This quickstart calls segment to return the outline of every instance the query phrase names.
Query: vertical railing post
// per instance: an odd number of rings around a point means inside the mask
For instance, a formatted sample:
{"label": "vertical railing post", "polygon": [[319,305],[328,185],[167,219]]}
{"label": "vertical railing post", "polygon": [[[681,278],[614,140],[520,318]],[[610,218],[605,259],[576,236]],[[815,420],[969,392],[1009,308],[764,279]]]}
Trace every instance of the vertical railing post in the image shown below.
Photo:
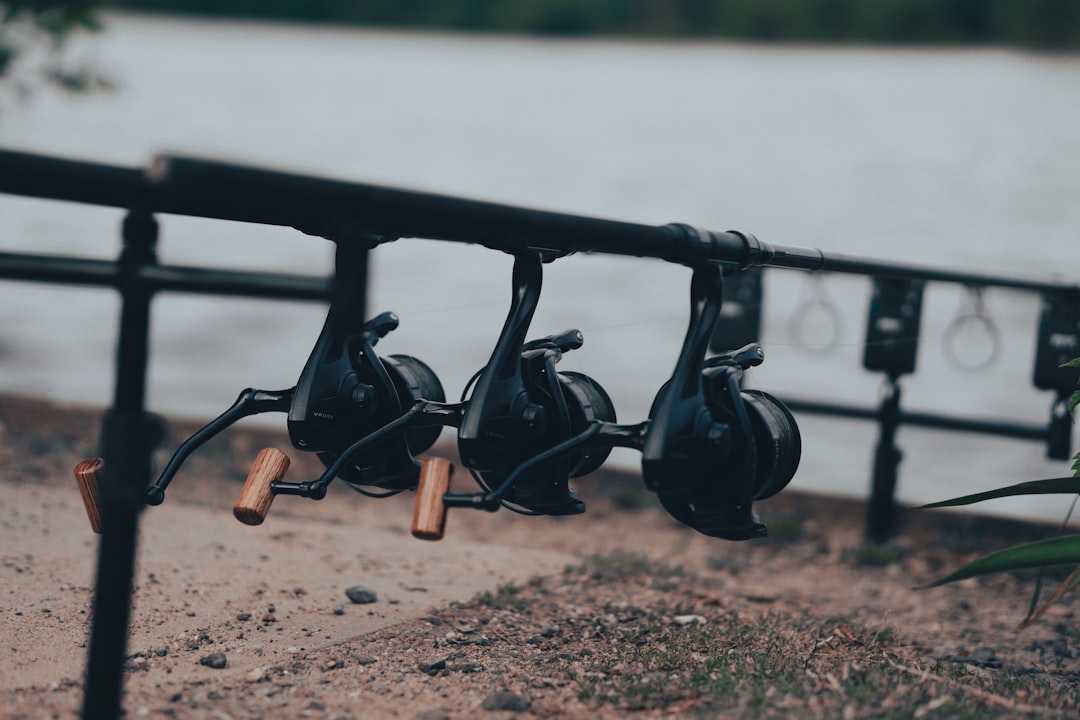
{"label": "vertical railing post", "polygon": [[901,392],[898,378],[890,375],[885,383],[883,396],[878,411],[879,437],[874,456],[871,490],[868,507],[866,535],[871,541],[884,544],[896,535],[896,505],[894,497],[902,454],[896,443],[896,434],[901,422]]}
{"label": "vertical railing post", "polygon": [[119,717],[123,667],[125,659],[135,561],[139,512],[145,504],[146,488],[150,478],[153,451],[161,437],[161,425],[144,411],[152,290],[141,281],[141,268],[156,261],[157,222],[151,214],[136,210],[128,214],[123,223],[123,239],[118,286],[122,299],[117,353],[114,404],[104,419],[102,444],[105,463],[105,475],[102,488],[103,530],[100,542],[90,643],[85,682],[83,718],[112,718]]}

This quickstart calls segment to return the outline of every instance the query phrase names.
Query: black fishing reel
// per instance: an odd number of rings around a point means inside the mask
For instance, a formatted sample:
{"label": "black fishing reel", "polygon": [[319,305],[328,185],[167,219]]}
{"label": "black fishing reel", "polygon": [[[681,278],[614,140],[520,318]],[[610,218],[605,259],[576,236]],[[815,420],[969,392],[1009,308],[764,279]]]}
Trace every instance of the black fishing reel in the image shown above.
{"label": "black fishing reel", "polygon": [[696,268],[691,285],[691,319],[673,377],[661,388],[654,401],[641,449],[644,481],[674,518],[704,534],[737,541],[767,535],[767,530],[752,511],[753,501],[771,497],[786,487],[793,477],[801,457],[801,437],[793,416],[778,399],[762,391],[741,389],[745,370],[763,363],[764,355],[757,343],[707,359],[705,352],[722,303],[723,276],[721,268],[709,265]]}
{"label": "black fishing reel", "polygon": [[[374,349],[379,339],[398,327],[398,318],[394,313],[386,312],[364,323],[357,334],[343,334],[335,322],[328,321],[295,389],[288,419],[289,438],[296,449],[315,453],[327,468],[333,467],[357,441],[370,436],[399,418],[421,400],[445,402],[445,394],[442,385],[432,369],[417,358],[405,355],[378,356]],[[430,448],[437,440],[441,427],[419,426],[405,429],[361,450],[353,450],[336,474],[350,484],[375,486],[392,489],[407,489],[416,486],[419,464],[414,458]]]}
{"label": "black fishing reel", "polygon": [[[488,494],[513,478],[504,492],[498,494],[498,502],[508,502],[540,514],[561,515],[582,513],[586,507],[569,488],[568,479],[584,476],[599,468],[609,455],[611,446],[579,446],[549,457],[544,454],[577,437],[595,423],[615,423],[615,409],[609,396],[595,380],[581,373],[556,371],[555,367],[564,353],[582,347],[583,336],[577,329],[525,343],[525,338],[538,302],[542,280],[542,260],[540,254],[526,253],[516,256],[513,274],[514,293],[510,311],[490,360],[479,373],[458,432],[458,448],[463,464],[468,467]],[[498,507],[490,496],[485,505]]]}
{"label": "black fishing reel", "polygon": [[[380,340],[399,326],[397,316],[389,311],[367,321],[362,317],[366,287],[366,247],[361,243],[339,243],[337,247],[335,288],[332,302],[321,332],[295,387],[279,391],[245,389],[231,407],[181,444],[158,479],[148,490],[147,504],[161,504],[166,489],[186,459],[204,443],[243,417],[270,412],[287,413],[290,439],[296,449],[315,453],[328,469],[316,482],[286,483],[281,480],[288,462],[286,457],[278,475],[262,494],[293,494],[320,499],[335,476],[364,493],[360,486],[376,486],[392,493],[416,487],[421,464],[414,457],[433,446],[446,418],[460,418],[460,411],[444,403],[446,397],[438,377],[426,363],[407,355],[378,356],[374,349]],[[436,408],[434,421],[409,423],[424,401]]]}

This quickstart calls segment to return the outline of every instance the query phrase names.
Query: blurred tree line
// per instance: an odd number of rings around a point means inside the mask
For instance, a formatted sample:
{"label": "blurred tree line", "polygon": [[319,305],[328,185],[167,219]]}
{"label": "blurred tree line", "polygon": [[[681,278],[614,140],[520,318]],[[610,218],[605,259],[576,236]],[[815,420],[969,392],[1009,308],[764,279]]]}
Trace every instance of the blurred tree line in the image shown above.
{"label": "blurred tree line", "polygon": [[111,4],[127,8],[220,16],[266,18],[410,28],[442,28],[472,31],[497,31],[545,34],[715,37],[770,41],[1003,44],[1046,49],[1080,49],[1080,0],[502,0],[120,0]]}
{"label": "blurred tree line", "polygon": [[44,82],[56,85],[68,90],[76,91],[108,86],[108,81],[91,68],[64,62],[61,51],[71,36],[79,32],[95,32],[101,29],[96,10],[102,2],[93,0],[78,1],[64,0],[0,0],[0,81],[10,81],[18,94],[29,94],[37,84]]}
{"label": "blurred tree line", "polygon": [[469,31],[493,31],[561,35],[594,35],[712,37],[765,41],[893,43],[950,43],[1011,45],[1052,50],[1080,50],[1080,0],[512,0],[148,0],[0,0],[0,80],[28,88],[43,80],[75,91],[108,83],[89,69],[65,67],[60,51],[73,32],[99,30],[98,12],[102,6],[210,16],[256,18],[406,28],[440,28]]}

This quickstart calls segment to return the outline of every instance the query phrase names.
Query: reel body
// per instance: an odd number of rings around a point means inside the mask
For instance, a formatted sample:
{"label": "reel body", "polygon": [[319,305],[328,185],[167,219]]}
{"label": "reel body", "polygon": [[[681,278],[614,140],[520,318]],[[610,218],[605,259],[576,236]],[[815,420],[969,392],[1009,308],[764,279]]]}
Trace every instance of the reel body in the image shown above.
{"label": "reel body", "polygon": [[652,407],[642,449],[642,468],[645,485],[656,492],[663,506],[677,520],[707,535],[739,541],[767,535],[767,529],[752,511],[753,501],[770,497],[786,487],[793,477],[801,455],[801,439],[793,416],[779,400],[761,391],[740,389],[745,370],[762,363],[765,357],[757,343],[706,360],[706,347],[722,303],[723,275],[720,267],[708,266],[696,268],[691,286],[691,320],[673,377],[659,390]]}
{"label": "reel body", "polygon": [[535,512],[556,515],[583,513],[585,507],[569,487],[567,479],[587,474],[600,466],[608,452],[581,450],[548,458],[519,474],[523,464],[574,438],[595,422],[615,422],[615,412],[609,396],[597,382],[582,373],[558,373],[554,367],[564,353],[580,347],[584,341],[580,331],[574,330],[528,342],[524,340],[539,300],[542,277],[542,257],[534,252],[515,256],[512,305],[488,364],[481,370],[458,433],[458,450],[464,464],[472,470],[483,488],[490,493],[517,473],[516,479],[499,498]]}

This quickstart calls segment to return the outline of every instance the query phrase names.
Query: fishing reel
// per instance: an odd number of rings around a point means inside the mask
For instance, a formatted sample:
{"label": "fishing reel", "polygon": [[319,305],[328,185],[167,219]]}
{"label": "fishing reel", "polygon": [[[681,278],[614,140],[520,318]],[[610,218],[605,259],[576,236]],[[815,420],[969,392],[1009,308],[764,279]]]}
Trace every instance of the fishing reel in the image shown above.
{"label": "fishing reel", "polygon": [[[366,284],[366,247],[340,242],[337,249],[335,291],[324,325],[295,387],[280,391],[245,389],[230,408],[181,444],[147,495],[147,504],[158,505],[163,501],[165,491],[186,459],[203,444],[243,417],[270,412],[286,413],[290,441],[296,449],[317,454],[327,471],[314,482],[288,483],[281,480],[289,461],[277,450],[273,461],[257,461],[256,465],[264,470],[249,477],[249,485],[261,488],[258,494],[267,511],[273,494],[291,494],[320,499],[335,476],[364,494],[391,494],[416,487],[421,466],[415,457],[434,445],[446,416],[455,417],[455,408],[446,406],[444,389],[432,368],[416,357],[396,354],[381,356],[374,351],[378,342],[399,326],[398,316],[388,311],[368,320],[362,319]],[[405,427],[422,406],[435,408],[431,413],[437,420]],[[253,523],[261,521],[260,513],[242,509],[239,501],[235,513]],[[266,477],[265,466],[281,467],[274,477]],[[361,486],[373,486],[383,493],[367,491]]]}
{"label": "fishing reel", "polygon": [[[514,482],[495,497],[467,502],[491,508],[506,501],[533,512],[552,515],[579,514],[586,508],[569,487],[568,479],[584,476],[599,468],[610,453],[610,446],[580,447],[537,461],[552,449],[580,435],[595,423],[615,423],[616,415],[610,397],[596,381],[581,373],[555,371],[555,366],[565,353],[583,346],[583,336],[577,329],[525,343],[525,338],[538,303],[542,280],[542,257],[535,253],[518,254],[514,264],[512,305],[488,364],[473,377],[476,381],[458,433],[458,448],[463,464],[469,468],[489,495],[513,476]],[[519,470],[528,463],[528,471]]]}
{"label": "fishing reel", "polygon": [[704,534],[736,541],[766,536],[767,530],[752,511],[752,502],[773,496],[786,487],[794,476],[801,456],[801,438],[795,419],[780,400],[762,391],[741,389],[746,369],[762,364],[765,354],[756,343],[706,359],[706,349],[722,304],[723,274],[720,267],[710,265],[696,268],[691,285],[691,319],[672,378],[662,386],[653,403],[641,450],[644,481],[674,518]]}

